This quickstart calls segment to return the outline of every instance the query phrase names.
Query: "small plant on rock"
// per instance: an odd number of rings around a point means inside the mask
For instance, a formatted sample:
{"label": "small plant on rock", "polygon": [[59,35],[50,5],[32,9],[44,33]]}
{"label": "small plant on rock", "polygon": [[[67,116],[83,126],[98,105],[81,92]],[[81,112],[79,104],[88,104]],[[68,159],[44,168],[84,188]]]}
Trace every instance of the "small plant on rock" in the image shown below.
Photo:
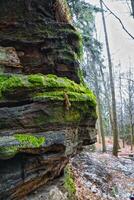
{"label": "small plant on rock", "polygon": [[65,170],[65,171],[64,186],[67,191],[68,191],[68,195],[70,200],[75,200],[76,198],[75,199],[76,188],[73,176],[73,173],[70,167],[71,166],[67,166]]}

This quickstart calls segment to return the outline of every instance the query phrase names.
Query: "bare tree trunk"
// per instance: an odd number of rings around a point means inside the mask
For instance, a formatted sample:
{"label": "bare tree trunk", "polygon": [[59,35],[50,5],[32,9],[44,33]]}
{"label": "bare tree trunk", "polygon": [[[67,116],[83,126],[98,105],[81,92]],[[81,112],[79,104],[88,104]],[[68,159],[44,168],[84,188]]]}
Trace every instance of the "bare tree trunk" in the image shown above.
{"label": "bare tree trunk", "polygon": [[95,61],[95,57],[96,56],[92,55],[93,65],[93,71],[95,83],[95,91],[97,99],[97,105],[98,113],[98,117],[99,129],[102,141],[102,151],[105,152],[106,152],[105,136],[104,131],[103,123],[102,114],[101,104],[100,97],[100,91],[98,82],[97,73],[96,65]]}
{"label": "bare tree trunk", "polygon": [[104,76],[102,65],[100,63],[99,67],[100,65],[100,71],[102,78],[103,86],[104,86],[106,101],[107,101],[109,116],[111,128],[112,126],[112,119],[111,110],[110,99],[108,90]]}
{"label": "bare tree trunk", "polygon": [[130,112],[130,127],[131,141],[131,151],[133,151],[133,139],[134,135],[133,124],[133,119],[131,111]]}
{"label": "bare tree trunk", "polygon": [[[101,132],[99,123],[99,119],[98,118],[97,122],[96,126],[97,124],[98,136],[98,141],[100,145],[101,143]],[[97,105],[96,109],[97,111],[97,116],[99,112],[98,107]],[[98,103],[97,102],[97,104],[98,104]]]}
{"label": "bare tree trunk", "polygon": [[120,96],[121,106],[120,111],[121,117],[120,121],[121,119],[121,134],[123,138],[122,139],[123,144],[123,148],[125,148],[125,137],[124,132],[123,119],[123,104],[122,91],[122,86],[121,77],[121,73],[119,76],[119,90]]}
{"label": "bare tree trunk", "polygon": [[131,141],[131,151],[133,151],[133,139],[134,135],[133,124],[133,104],[132,100],[133,96],[133,88],[132,90],[133,85],[131,85],[131,67],[129,70],[128,85],[128,90],[129,104],[129,113],[130,123],[130,127]]}
{"label": "bare tree trunk", "polygon": [[100,99],[98,95],[97,99],[98,113],[98,117],[99,127],[101,135],[102,143],[102,152],[106,152],[105,136],[104,132],[103,123],[101,109]]}
{"label": "bare tree trunk", "polygon": [[133,19],[134,17],[134,0],[131,0],[132,13]]}
{"label": "bare tree trunk", "polygon": [[118,156],[118,132],[117,121],[116,108],[115,91],[114,83],[113,79],[113,75],[112,64],[110,50],[109,46],[108,37],[106,25],[104,13],[103,8],[102,0],[100,0],[100,4],[102,11],[102,18],[104,30],[105,38],[106,45],[108,58],[109,71],[110,79],[111,94],[112,98],[112,124],[113,140],[113,154],[114,156]]}
{"label": "bare tree trunk", "polygon": [[131,121],[130,127],[131,125],[131,151],[133,151],[133,143],[134,131],[133,123]]}

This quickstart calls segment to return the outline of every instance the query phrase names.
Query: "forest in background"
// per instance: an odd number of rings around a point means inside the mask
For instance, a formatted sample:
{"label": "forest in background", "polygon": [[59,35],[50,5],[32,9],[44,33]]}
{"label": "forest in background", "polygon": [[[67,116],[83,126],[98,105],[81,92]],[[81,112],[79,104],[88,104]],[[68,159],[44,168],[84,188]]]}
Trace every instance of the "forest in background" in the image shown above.
{"label": "forest in background", "polygon": [[[129,66],[123,73],[122,67],[120,62],[115,64],[113,64],[109,42],[109,33],[107,29],[107,23],[105,15],[110,14],[119,22],[119,26],[121,26],[123,31],[129,36],[133,43],[134,36],[127,30],[120,18],[105,4],[108,2],[100,0],[100,6],[98,7],[94,6],[89,3],[91,1],[79,0],[67,0],[72,10],[72,14],[73,22],[80,32],[82,36],[83,40],[83,57],[84,57],[81,61],[82,65],[81,70],[81,76],[84,76],[84,80],[93,90],[96,95],[97,99],[97,111],[98,117],[97,126],[99,138],[99,143],[102,143],[102,150],[104,153],[107,149],[106,142],[105,140],[106,136],[113,137],[113,155],[118,156],[119,146],[125,147],[125,144],[130,145],[131,152],[133,152],[134,138],[134,75],[133,64],[130,59],[128,64]],[[102,13],[102,18],[104,34],[105,38],[105,44],[103,44],[98,40],[98,35],[97,31],[95,18],[97,13]],[[134,18],[134,5],[133,0],[129,1],[120,1],[128,7],[128,15],[130,18]],[[103,56],[103,50],[104,46],[106,44],[107,56]],[[119,139],[123,142],[119,145]],[[104,61],[107,60],[107,63]]]}

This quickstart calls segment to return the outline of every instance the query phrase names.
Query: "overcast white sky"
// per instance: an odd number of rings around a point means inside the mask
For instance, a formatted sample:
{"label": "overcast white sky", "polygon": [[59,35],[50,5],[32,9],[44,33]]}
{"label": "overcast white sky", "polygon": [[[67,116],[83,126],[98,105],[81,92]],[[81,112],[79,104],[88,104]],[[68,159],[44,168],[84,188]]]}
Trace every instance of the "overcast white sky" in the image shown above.
{"label": "overcast white sky", "polygon": [[[109,38],[111,52],[114,66],[119,64],[118,63],[120,62],[122,66],[122,71],[125,71],[129,66],[129,59],[133,66],[134,68],[134,40],[131,39],[123,30],[117,19],[115,18],[107,12],[105,15],[107,17],[105,17],[107,25],[107,29]],[[130,18],[129,10],[126,4],[120,1],[114,0],[104,0],[104,1],[109,8],[120,18],[129,32],[133,35],[134,35],[134,20],[131,16]],[[104,36],[102,22],[101,16],[99,13],[96,18],[96,21],[98,33],[98,39],[103,42],[104,40]],[[91,4],[99,6],[99,0],[86,0]],[[106,56],[106,52],[104,49],[104,53]]]}

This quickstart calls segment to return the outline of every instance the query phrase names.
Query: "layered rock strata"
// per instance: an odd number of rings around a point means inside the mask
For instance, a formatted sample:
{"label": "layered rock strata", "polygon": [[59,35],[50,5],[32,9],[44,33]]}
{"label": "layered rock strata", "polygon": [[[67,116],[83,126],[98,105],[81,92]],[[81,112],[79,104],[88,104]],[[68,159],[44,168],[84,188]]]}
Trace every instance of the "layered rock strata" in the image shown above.
{"label": "layered rock strata", "polygon": [[[68,18],[69,14],[66,5],[65,1],[55,0],[40,0],[40,2],[37,0],[20,0],[22,1],[14,0],[1,0],[0,5],[0,45],[3,46],[14,47],[16,50],[21,62],[23,66],[22,73],[27,74],[36,73],[51,74],[55,74],[59,76],[65,76],[79,83],[80,81],[78,75],[79,65],[79,61],[78,61],[81,56],[82,43],[81,40],[80,35],[76,30],[69,22]],[[65,21],[69,23],[65,23]]]}
{"label": "layered rock strata", "polygon": [[96,139],[95,127],[96,117],[95,107],[96,103],[93,93],[85,86],[80,83],[79,72],[79,60],[81,53],[81,42],[80,37],[74,27],[70,24],[69,19],[67,5],[59,1],[49,0],[50,1],[24,0],[2,0],[0,3],[0,94],[0,200],[19,200],[32,191],[56,177],[60,175],[67,163],[70,156],[74,154],[84,145],[95,143]]}

